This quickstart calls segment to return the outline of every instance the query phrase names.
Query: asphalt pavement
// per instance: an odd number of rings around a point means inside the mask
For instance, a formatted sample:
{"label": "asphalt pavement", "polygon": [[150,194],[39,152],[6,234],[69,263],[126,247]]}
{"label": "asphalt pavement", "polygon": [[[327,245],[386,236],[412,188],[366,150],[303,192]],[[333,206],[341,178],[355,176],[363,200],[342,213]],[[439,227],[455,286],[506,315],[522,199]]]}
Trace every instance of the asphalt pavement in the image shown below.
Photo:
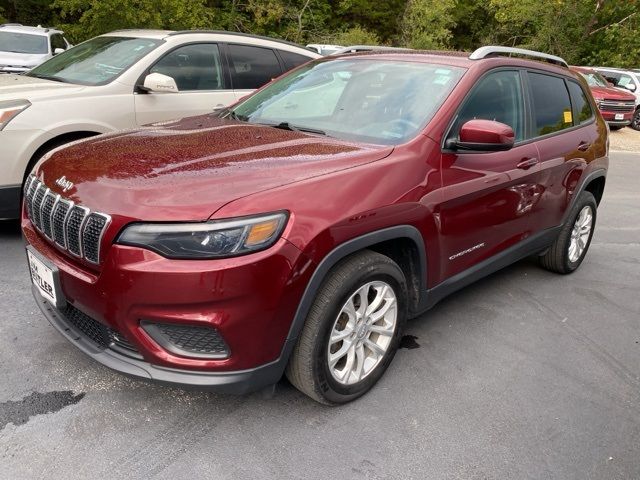
{"label": "asphalt pavement", "polygon": [[408,326],[405,348],[401,349],[384,377],[368,395],[348,405],[331,409],[313,402],[282,380],[272,395],[262,392],[242,397],[185,391],[132,380],[91,361],[62,338],[46,321],[32,301],[21,237],[16,223],[0,223],[0,479],[152,478],[169,479],[514,479],[640,479],[640,154],[612,153],[609,177],[590,253],[578,272],[564,277],[543,270],[527,259],[454,294]]}

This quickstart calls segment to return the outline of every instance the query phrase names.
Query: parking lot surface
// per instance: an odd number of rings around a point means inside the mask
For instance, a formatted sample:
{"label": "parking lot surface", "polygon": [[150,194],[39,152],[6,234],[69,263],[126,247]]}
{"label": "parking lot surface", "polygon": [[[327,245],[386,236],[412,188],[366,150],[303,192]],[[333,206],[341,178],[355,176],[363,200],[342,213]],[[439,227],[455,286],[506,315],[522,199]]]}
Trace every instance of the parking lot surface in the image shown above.
{"label": "parking lot surface", "polygon": [[0,224],[0,479],[64,478],[367,479],[640,479],[640,175],[640,154],[611,153],[611,167],[591,249],[583,265],[575,274],[565,277],[544,271],[527,259],[454,294],[408,326],[406,344],[380,382],[368,395],[346,406],[331,408],[316,404],[282,380],[272,395],[261,392],[243,398],[178,390],[128,379],[93,362],[69,344],[49,325],[32,301],[22,242],[16,222]]}

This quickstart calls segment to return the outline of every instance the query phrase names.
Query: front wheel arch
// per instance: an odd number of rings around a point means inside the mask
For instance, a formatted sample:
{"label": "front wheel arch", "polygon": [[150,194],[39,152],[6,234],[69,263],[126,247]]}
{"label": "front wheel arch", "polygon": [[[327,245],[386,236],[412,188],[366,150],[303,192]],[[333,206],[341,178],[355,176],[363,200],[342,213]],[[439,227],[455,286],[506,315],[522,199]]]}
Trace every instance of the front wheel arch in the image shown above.
{"label": "front wheel arch", "polygon": [[77,131],[75,132],[71,132],[59,135],[48,140],[39,147],[38,148],[31,157],[28,163],[23,176],[23,184],[37,162],[47,153],[54,149],[72,142],[100,134],[99,132],[91,131]]}
{"label": "front wheel arch", "polygon": [[[287,337],[286,345],[294,345],[302,329],[306,318],[317,293],[331,268],[348,256],[359,251],[367,249],[378,251],[376,247],[384,245],[396,240],[410,242],[415,247],[416,257],[419,263],[418,267],[415,271],[416,279],[410,281],[417,286],[417,302],[419,303],[426,292],[427,278],[427,260],[423,237],[418,229],[410,225],[400,225],[371,232],[349,240],[337,246],[326,255],[318,265],[310,279],[299,303]],[[283,353],[283,360],[288,360],[291,348]]]}

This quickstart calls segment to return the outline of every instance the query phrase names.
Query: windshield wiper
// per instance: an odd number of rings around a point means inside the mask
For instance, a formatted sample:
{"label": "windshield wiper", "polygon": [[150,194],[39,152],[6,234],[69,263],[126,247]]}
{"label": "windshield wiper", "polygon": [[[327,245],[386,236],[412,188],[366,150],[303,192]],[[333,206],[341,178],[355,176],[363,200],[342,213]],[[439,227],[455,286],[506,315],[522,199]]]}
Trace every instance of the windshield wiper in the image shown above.
{"label": "windshield wiper", "polygon": [[64,80],[59,77],[46,75],[36,74],[31,73],[27,76],[48,80],[64,83],[65,83],[65,80]]}
{"label": "windshield wiper", "polygon": [[212,114],[221,118],[228,118],[239,121],[243,121],[243,122],[247,121],[247,117],[239,115],[234,111],[227,107],[226,107],[214,112]]}
{"label": "windshield wiper", "polygon": [[327,136],[327,133],[322,130],[312,128],[308,127],[294,125],[288,122],[280,122],[282,123],[269,125],[275,128],[293,131],[297,131],[301,132],[310,133]]}

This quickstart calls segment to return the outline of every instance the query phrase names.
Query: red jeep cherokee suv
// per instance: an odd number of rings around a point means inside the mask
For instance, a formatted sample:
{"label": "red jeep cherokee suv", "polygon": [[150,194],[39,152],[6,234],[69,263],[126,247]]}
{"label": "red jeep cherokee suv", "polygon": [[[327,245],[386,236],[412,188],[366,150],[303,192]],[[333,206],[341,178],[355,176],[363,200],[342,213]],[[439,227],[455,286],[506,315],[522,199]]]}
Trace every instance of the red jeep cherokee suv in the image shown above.
{"label": "red jeep cherokee suv", "polygon": [[276,383],[284,373],[297,388],[316,400],[330,405],[349,401],[368,391],[383,374],[395,354],[406,319],[420,315],[446,295],[525,256],[538,255],[543,267],[565,275],[577,269],[589,248],[608,165],[607,128],[582,77],[570,71],[562,59],[534,52],[500,47],[483,47],[470,55],[398,52],[350,55],[314,61],[294,70],[223,112],[92,138],[53,152],[36,166],[26,185],[22,223],[35,298],[44,315],[71,343],[104,365],[136,377],[227,392],[246,392]]}

